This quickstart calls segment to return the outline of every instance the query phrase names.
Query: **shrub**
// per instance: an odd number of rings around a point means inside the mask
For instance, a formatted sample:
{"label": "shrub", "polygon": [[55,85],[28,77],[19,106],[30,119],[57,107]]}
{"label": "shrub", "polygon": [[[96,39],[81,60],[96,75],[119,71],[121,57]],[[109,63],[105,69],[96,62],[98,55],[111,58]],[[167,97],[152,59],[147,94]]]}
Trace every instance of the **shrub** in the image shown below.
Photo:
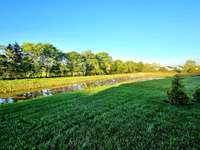
{"label": "shrub", "polygon": [[184,90],[184,86],[181,81],[181,79],[177,74],[172,81],[172,85],[170,89],[167,91],[168,99],[169,97],[169,102],[172,104],[187,104],[189,100],[189,98],[185,92]]}
{"label": "shrub", "polygon": [[200,102],[200,88],[197,88],[194,93],[193,96],[193,97],[196,101]]}

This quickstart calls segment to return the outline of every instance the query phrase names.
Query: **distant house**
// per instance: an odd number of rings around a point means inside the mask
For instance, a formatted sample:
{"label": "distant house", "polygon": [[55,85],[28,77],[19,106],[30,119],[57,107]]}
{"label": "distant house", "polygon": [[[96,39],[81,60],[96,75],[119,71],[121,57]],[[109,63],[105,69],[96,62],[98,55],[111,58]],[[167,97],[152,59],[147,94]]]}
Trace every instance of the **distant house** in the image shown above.
{"label": "distant house", "polygon": [[166,70],[169,71],[182,71],[183,70],[183,66],[162,66],[161,68]]}
{"label": "distant house", "polygon": [[169,71],[173,71],[175,68],[171,66],[165,66],[165,69]]}
{"label": "distant house", "polygon": [[175,69],[178,70],[183,71],[184,67],[183,69],[183,66],[176,66]]}

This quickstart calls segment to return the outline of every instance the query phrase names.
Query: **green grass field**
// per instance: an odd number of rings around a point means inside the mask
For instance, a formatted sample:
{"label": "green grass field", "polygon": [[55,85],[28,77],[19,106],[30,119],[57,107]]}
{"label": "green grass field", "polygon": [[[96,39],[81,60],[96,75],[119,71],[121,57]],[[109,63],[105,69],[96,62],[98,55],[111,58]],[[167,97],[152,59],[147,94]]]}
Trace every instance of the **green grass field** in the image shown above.
{"label": "green grass field", "polygon": [[[171,79],[154,80],[134,83],[120,84],[112,86],[107,86],[76,92],[60,94],[50,97],[46,97],[31,101],[2,105],[0,107],[0,149],[74,149],[109,149],[171,149],[200,149],[200,104],[196,103],[192,103],[184,106],[175,106],[163,101],[167,99],[166,94],[166,90],[170,87]],[[194,89],[200,85],[200,77],[187,77],[183,80],[186,87],[187,93],[191,96]]]}

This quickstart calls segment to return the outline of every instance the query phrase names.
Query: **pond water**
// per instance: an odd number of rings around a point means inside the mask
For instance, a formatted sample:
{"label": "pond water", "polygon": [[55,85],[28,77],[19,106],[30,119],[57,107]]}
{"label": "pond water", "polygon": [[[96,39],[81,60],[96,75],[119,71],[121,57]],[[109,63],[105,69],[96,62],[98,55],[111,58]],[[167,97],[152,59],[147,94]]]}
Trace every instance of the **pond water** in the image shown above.
{"label": "pond water", "polygon": [[133,77],[135,78],[120,78],[116,79],[102,80],[93,81],[91,82],[81,83],[70,85],[63,87],[58,88],[44,89],[36,91],[23,93],[22,94],[18,94],[14,96],[10,97],[2,98],[0,98],[0,104],[4,104],[13,103],[18,101],[32,99],[38,97],[45,96],[49,96],[54,95],[58,93],[68,92],[73,91],[83,90],[83,89],[96,87],[106,85],[111,85],[122,82],[134,80],[132,81],[142,81],[156,79],[162,79],[160,78],[139,78]]}

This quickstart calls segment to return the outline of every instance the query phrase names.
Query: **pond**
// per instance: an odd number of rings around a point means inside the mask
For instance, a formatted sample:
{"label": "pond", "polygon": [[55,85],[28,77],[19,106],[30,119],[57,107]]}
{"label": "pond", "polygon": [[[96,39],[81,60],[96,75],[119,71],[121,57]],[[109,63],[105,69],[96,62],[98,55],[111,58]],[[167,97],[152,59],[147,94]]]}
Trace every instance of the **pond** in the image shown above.
{"label": "pond", "polygon": [[79,83],[62,87],[58,88],[42,89],[43,90],[32,91],[20,94],[15,95],[13,96],[9,96],[4,98],[0,98],[0,104],[5,104],[17,102],[22,100],[26,100],[35,98],[43,96],[51,96],[60,93],[76,91],[81,90],[88,88],[92,88],[105,85],[112,85],[118,83],[127,81],[131,81],[131,80],[135,82],[136,81],[142,81],[156,79],[162,79],[157,77],[151,78],[144,78],[138,77],[140,78],[133,77],[135,78],[120,78],[116,79],[100,80],[83,83]]}

